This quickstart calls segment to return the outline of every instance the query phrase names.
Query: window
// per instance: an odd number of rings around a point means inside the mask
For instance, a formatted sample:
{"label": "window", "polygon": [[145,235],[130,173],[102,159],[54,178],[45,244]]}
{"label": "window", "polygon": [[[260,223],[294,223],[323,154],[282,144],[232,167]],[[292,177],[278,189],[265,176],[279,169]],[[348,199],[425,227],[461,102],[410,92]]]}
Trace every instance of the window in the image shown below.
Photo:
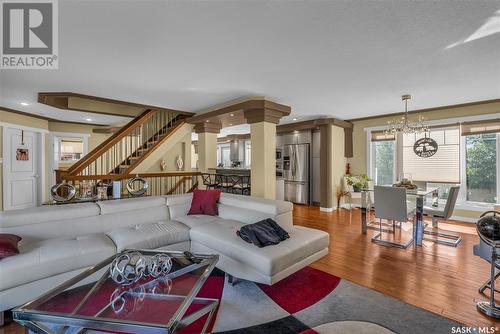
{"label": "window", "polygon": [[478,134],[465,136],[465,169],[466,185],[467,189],[466,194],[466,200],[476,202],[497,203],[497,140],[498,134]]}
{"label": "window", "polygon": [[249,141],[245,141],[245,165],[246,167],[250,167],[251,165],[251,142]]}
{"label": "window", "polygon": [[438,145],[438,150],[433,156],[425,158],[417,156],[413,150],[413,146],[417,139],[424,138],[424,134],[402,134],[402,155],[400,163],[402,173],[410,175],[413,181],[452,183],[460,183],[460,131],[458,127],[449,127],[451,128],[430,129],[428,136],[436,141]]}
{"label": "window", "polygon": [[439,199],[443,204],[448,196],[451,187],[460,183],[460,192],[458,202],[465,207],[477,208],[477,210],[485,210],[493,204],[500,202],[500,154],[497,153],[500,148],[500,119],[487,119],[487,120],[456,123],[431,128],[427,136],[435,140],[439,146],[435,155],[427,158],[421,158],[414,153],[413,146],[416,140],[422,138],[425,134],[399,134],[394,137],[387,136],[380,130],[371,132],[371,143],[369,152],[370,170],[370,175],[377,184],[392,184],[398,176],[404,175],[411,178],[419,187],[439,187]]}
{"label": "window", "polygon": [[72,163],[81,159],[84,154],[84,140],[80,138],[68,138],[54,137],[54,161],[62,163]]}
{"label": "window", "polygon": [[217,163],[220,167],[221,164],[222,166],[227,167],[231,166],[230,153],[230,146],[227,142],[223,144],[219,144],[218,146],[217,155]]}
{"label": "window", "polygon": [[392,184],[395,178],[395,140],[386,140],[384,141],[372,141],[372,152],[373,162],[372,173],[375,184],[381,185],[385,185]]}

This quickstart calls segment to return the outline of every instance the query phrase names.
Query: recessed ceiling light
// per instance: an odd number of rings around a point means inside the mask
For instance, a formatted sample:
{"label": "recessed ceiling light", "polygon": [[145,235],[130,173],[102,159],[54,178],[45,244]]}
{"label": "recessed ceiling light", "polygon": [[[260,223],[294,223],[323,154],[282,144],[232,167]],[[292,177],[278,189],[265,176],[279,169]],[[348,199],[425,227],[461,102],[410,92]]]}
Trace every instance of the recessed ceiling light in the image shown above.
{"label": "recessed ceiling light", "polygon": [[297,118],[294,118],[291,120],[296,121],[297,121]]}
{"label": "recessed ceiling light", "polygon": [[229,115],[232,117],[235,115],[232,113]]}
{"label": "recessed ceiling light", "polygon": [[230,123],[229,126],[232,126],[234,124]]}
{"label": "recessed ceiling light", "polygon": [[91,122],[93,120],[90,118],[86,118],[86,121]]}
{"label": "recessed ceiling light", "polygon": [[206,120],[207,124],[209,121],[210,120]]}
{"label": "recessed ceiling light", "polygon": [[28,106],[30,104],[26,102],[20,102],[20,104],[24,106]]}

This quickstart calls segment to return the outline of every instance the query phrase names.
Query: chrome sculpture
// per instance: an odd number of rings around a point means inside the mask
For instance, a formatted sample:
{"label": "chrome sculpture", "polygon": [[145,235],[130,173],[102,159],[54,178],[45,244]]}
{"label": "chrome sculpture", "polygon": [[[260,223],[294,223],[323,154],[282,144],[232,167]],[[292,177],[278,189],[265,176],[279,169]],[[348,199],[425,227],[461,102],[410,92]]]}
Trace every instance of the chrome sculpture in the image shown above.
{"label": "chrome sculpture", "polygon": [[[136,176],[128,181],[126,187],[130,195],[135,196],[140,196],[145,194],[149,186],[148,181],[145,179],[138,176]],[[135,182],[140,184],[140,188],[135,190],[134,186]]]}
{"label": "chrome sculpture", "polygon": [[145,257],[138,251],[129,250],[118,254],[111,264],[110,267],[110,276],[113,281],[123,286],[130,285],[137,282],[143,277],[149,276],[156,278],[166,275],[172,270],[172,258],[166,254],[159,253],[149,257]]}
{"label": "chrome sculpture", "polygon": [[[64,182],[52,186],[50,192],[53,199],[57,202],[67,202],[74,198],[76,194],[76,189],[74,186],[63,181]],[[66,195],[61,195],[60,196],[59,191],[65,189],[66,189]]]}

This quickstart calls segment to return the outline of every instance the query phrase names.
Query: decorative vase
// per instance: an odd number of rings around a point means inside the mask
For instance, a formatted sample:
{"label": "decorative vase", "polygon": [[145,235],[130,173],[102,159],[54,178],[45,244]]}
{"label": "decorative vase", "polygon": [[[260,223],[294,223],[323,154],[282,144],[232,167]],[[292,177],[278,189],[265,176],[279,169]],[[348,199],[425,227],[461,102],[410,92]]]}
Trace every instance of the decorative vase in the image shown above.
{"label": "decorative vase", "polygon": [[182,157],[179,155],[178,157],[177,155],[176,162],[176,163],[178,170],[182,170],[184,162],[183,161]]}
{"label": "decorative vase", "polygon": [[161,169],[162,171],[166,171],[167,169],[167,164],[165,160],[162,160],[160,164]]}

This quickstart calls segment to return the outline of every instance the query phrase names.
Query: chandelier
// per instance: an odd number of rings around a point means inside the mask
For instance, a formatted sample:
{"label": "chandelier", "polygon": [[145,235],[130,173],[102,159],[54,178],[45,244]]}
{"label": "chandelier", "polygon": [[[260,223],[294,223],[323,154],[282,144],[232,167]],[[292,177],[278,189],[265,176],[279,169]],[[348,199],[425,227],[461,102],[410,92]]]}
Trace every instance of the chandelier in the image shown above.
{"label": "chandelier", "polygon": [[387,135],[394,135],[398,133],[410,134],[414,133],[418,134],[423,133],[427,133],[429,130],[428,126],[426,125],[422,116],[419,116],[417,120],[413,121],[409,120],[408,113],[408,107],[407,109],[408,102],[411,98],[411,95],[402,95],[402,99],[405,103],[405,111],[403,116],[399,119],[388,121],[388,125],[386,130],[383,132]]}

